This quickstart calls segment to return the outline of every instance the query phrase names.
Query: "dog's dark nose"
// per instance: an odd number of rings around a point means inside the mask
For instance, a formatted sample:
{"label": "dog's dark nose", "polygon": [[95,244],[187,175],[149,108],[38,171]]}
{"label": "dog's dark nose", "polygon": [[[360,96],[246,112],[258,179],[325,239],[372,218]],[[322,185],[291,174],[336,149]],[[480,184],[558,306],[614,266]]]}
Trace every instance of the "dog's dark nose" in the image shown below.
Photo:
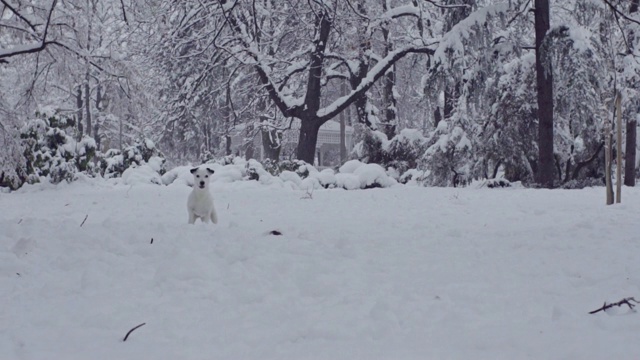
{"label": "dog's dark nose", "polygon": [[205,182],[204,181],[200,181],[200,185],[202,188],[205,184]]}

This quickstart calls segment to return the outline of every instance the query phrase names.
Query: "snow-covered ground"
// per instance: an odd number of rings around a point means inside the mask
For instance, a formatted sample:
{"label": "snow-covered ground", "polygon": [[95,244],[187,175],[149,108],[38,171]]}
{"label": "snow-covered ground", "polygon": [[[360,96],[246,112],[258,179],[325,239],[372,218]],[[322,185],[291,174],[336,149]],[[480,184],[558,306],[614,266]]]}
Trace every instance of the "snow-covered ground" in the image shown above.
{"label": "snow-covered ground", "polygon": [[[640,316],[624,307],[591,315],[587,313],[607,303],[634,296],[640,301],[640,189],[623,189],[623,204],[606,207],[603,189],[561,190],[396,187],[366,190],[315,190],[311,199],[305,191],[266,186],[253,182],[213,183],[220,224],[187,226],[186,197],[190,190],[183,182],[165,186],[140,184],[129,186],[89,180],[72,184],[31,186],[10,194],[0,194],[0,359],[535,359],[635,359],[640,353]],[[121,341],[126,333],[141,322],[147,324],[132,332],[126,342]],[[282,232],[281,236],[267,234],[273,229]]]}

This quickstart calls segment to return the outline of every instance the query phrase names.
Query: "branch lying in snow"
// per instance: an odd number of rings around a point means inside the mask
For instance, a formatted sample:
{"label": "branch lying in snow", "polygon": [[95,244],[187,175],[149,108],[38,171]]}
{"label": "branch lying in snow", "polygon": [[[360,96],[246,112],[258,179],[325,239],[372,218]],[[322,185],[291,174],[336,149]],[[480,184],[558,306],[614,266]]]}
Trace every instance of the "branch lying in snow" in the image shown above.
{"label": "branch lying in snow", "polygon": [[[640,302],[639,302],[632,297],[628,297],[621,300],[615,303],[608,304],[605,302],[603,306],[600,308],[589,312],[589,314],[594,314],[598,312],[603,311],[610,308],[614,306],[621,306],[625,304],[628,305],[632,311],[635,306],[635,304],[639,304]],[[630,303],[632,302],[636,303],[634,304]]]}
{"label": "branch lying in snow", "polygon": [[88,214],[87,214],[84,219],[80,225],[81,228],[87,219],[88,217]]}
{"label": "branch lying in snow", "polygon": [[130,330],[128,331],[123,340],[124,343],[128,338],[131,333],[135,330],[146,324],[147,323],[141,323]]}

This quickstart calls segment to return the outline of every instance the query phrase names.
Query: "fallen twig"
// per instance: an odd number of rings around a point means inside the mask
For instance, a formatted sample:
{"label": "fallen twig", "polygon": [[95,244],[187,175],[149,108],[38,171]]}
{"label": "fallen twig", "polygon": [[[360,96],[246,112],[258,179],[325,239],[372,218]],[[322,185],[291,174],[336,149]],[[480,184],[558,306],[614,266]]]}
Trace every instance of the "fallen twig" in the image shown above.
{"label": "fallen twig", "polygon": [[150,243],[151,244],[153,244],[154,239],[152,237]]}
{"label": "fallen twig", "polygon": [[123,342],[126,341],[130,334],[135,330],[146,324],[147,323],[142,323],[138,325],[132,328],[132,329],[128,331],[123,340]]}
{"label": "fallen twig", "polygon": [[81,228],[87,219],[88,217],[88,214],[87,214],[84,219],[80,225]]}
{"label": "fallen twig", "polygon": [[628,297],[621,300],[615,303],[607,304],[605,301],[601,308],[589,312],[589,314],[594,314],[598,312],[603,311],[612,307],[617,306],[627,305],[632,311],[635,306],[635,304],[630,303],[633,302],[639,305],[639,302],[632,297]]}
{"label": "fallen twig", "polygon": [[313,199],[313,188],[309,189],[307,189],[305,195],[300,199]]}

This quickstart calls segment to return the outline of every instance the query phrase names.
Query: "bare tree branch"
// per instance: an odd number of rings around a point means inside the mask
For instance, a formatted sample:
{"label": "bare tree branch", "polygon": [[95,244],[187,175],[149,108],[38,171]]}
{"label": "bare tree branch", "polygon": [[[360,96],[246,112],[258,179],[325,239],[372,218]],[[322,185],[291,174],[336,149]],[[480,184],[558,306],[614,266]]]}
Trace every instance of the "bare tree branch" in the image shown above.
{"label": "bare tree branch", "polygon": [[146,324],[147,323],[142,323],[134,327],[130,330],[128,331],[123,340],[124,343],[128,338],[131,333],[135,330]]}
{"label": "bare tree branch", "polygon": [[620,10],[608,0],[603,0],[605,4],[611,8],[613,12],[620,16],[626,20],[634,23],[640,25],[640,21],[636,19],[630,17]]}
{"label": "bare tree branch", "polygon": [[[621,300],[615,303],[608,304],[605,302],[601,308],[594,310],[589,312],[589,314],[594,314],[601,311],[604,311],[615,306],[619,306],[626,305],[632,310],[636,305],[640,303],[633,298],[635,297],[629,297]],[[634,303],[636,304],[632,304],[632,302]]]}
{"label": "bare tree branch", "polygon": [[34,33],[38,33],[34,25],[19,12],[13,7],[5,0],[0,0],[0,2],[19,18],[23,21],[32,29]]}
{"label": "bare tree branch", "polygon": [[124,2],[124,0],[120,0],[122,10],[123,18],[126,24],[129,25],[126,13]]}

